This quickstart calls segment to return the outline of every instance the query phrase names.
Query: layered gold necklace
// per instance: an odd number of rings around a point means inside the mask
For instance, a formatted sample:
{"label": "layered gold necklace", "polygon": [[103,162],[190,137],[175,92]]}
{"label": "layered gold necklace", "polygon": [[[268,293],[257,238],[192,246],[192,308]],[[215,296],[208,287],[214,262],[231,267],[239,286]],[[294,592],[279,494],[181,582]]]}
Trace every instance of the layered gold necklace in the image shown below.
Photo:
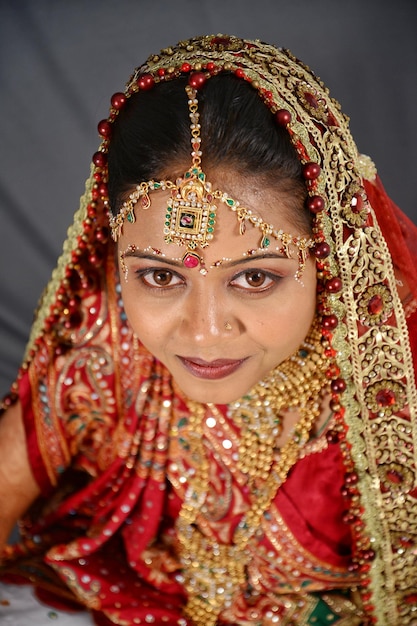
{"label": "layered gold necklace", "polygon": [[[234,595],[248,583],[246,569],[250,559],[250,553],[247,546],[260,526],[263,516],[269,509],[279,488],[298,459],[302,448],[309,439],[312,428],[320,413],[323,394],[327,388],[326,370],[328,366],[321,343],[321,334],[316,322],[296,354],[274,369],[268,377],[253,388],[249,394],[230,406],[230,417],[240,429],[238,469],[247,476],[251,505],[237,526],[230,544],[219,543],[214,538],[203,535],[204,518],[202,512],[209,488],[209,463],[204,446],[203,425],[207,410],[214,410],[213,406],[189,402],[191,438],[189,442],[191,455],[198,460],[198,470],[189,478],[188,485],[177,523],[177,531],[185,588],[188,595],[188,600],[184,613],[198,626],[214,626],[221,611],[232,604]],[[276,443],[281,431],[281,413],[287,409],[296,409],[300,417],[287,441],[278,452]]]}

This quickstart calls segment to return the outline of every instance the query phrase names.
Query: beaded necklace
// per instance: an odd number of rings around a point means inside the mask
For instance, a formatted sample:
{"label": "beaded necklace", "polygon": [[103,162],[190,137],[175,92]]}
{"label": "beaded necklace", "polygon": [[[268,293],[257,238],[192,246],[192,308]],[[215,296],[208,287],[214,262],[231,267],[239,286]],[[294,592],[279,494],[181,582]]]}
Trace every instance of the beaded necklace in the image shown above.
{"label": "beaded necklace", "polygon": [[[204,405],[190,401],[190,430],[193,434],[189,441],[191,454],[198,460],[198,471],[189,478],[189,484],[177,522],[177,534],[180,546],[180,554],[188,599],[185,614],[197,625],[214,626],[221,611],[232,604],[234,595],[247,583],[246,568],[250,560],[249,543],[260,526],[264,515],[269,509],[279,488],[298,459],[301,449],[308,442],[312,428],[321,411],[321,400],[327,387],[326,370],[328,365],[324,356],[318,328],[315,324],[297,353],[285,361],[241,400],[232,404],[230,408],[230,415],[241,430],[238,465],[240,470],[246,474],[251,496],[251,505],[237,526],[231,544],[222,544],[202,533],[201,528],[206,526],[201,512],[209,487],[209,462],[204,450],[203,424],[206,411],[217,411],[212,404]],[[281,428],[281,413],[288,408],[297,408],[300,418],[288,440],[278,453],[275,444]]]}

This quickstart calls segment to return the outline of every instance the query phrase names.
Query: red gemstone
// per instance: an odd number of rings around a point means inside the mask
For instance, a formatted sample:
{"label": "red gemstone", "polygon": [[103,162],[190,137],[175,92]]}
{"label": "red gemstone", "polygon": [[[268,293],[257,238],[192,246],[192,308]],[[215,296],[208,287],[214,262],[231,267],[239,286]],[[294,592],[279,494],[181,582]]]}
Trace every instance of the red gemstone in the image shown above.
{"label": "red gemstone", "polygon": [[353,525],[357,518],[353,513],[349,512],[345,512],[342,517],[344,523],[348,524]]}
{"label": "red gemstone", "polygon": [[391,469],[386,472],[386,478],[392,483],[397,484],[401,484],[403,481],[403,476],[397,470]]}
{"label": "red gemstone", "polygon": [[91,220],[88,219],[83,222],[83,232],[88,234],[90,233],[92,229]]}
{"label": "red gemstone", "polygon": [[81,298],[79,296],[75,295],[68,301],[68,306],[69,308],[74,310],[78,308],[81,302]]}
{"label": "red gemstone", "polygon": [[342,282],[340,278],[336,276],[336,277],[331,278],[326,284],[326,289],[331,293],[335,293],[341,291],[342,287]]}
{"label": "red gemstone", "polygon": [[377,294],[373,296],[372,296],[368,304],[368,312],[372,315],[377,315],[381,314],[384,308],[384,302],[381,296]]}
{"label": "red gemstone", "polygon": [[88,260],[90,264],[94,266],[99,266],[101,263],[103,258],[103,254],[98,248],[97,250],[89,256]]}
{"label": "red gemstone", "polygon": [[111,123],[107,120],[101,120],[98,125],[98,131],[100,135],[104,138],[109,138],[111,135]]}
{"label": "red gemstone", "polygon": [[216,65],[212,62],[208,62],[206,66],[206,68],[209,72],[213,72],[216,68]]}
{"label": "red gemstone", "polygon": [[183,263],[185,267],[190,268],[194,268],[198,266],[200,262],[198,255],[191,253],[187,253],[183,259]]}
{"label": "red gemstone", "polygon": [[163,77],[164,76],[166,72],[165,68],[159,68],[157,71],[157,73],[159,77]]}
{"label": "red gemstone", "polygon": [[352,212],[356,214],[361,212],[362,209],[364,204],[362,196],[360,193],[355,193],[352,198],[351,203],[351,208]]}
{"label": "red gemstone", "polygon": [[340,368],[335,364],[331,364],[327,370],[326,372],[326,376],[330,379],[337,378],[340,374]]}
{"label": "red gemstone", "polygon": [[333,430],[329,430],[326,434],[326,438],[328,443],[331,444],[336,444],[338,443],[340,438],[340,434],[337,431]]}
{"label": "red gemstone", "polygon": [[92,160],[94,164],[98,167],[103,167],[106,165],[107,161],[107,154],[101,151],[99,151],[94,153]]}
{"label": "red gemstone", "polygon": [[82,316],[81,312],[76,311],[72,313],[68,316],[68,317],[64,323],[65,328],[69,329],[79,327],[82,321]]}
{"label": "red gemstone", "polygon": [[333,126],[338,126],[338,124],[334,116],[331,112],[328,112],[327,119],[327,121],[328,125]]}
{"label": "red gemstone", "polygon": [[337,327],[338,323],[338,319],[336,315],[326,315],[328,316],[323,316],[322,320],[323,328],[327,330],[333,330]]}
{"label": "red gemstone", "polygon": [[369,549],[362,552],[362,558],[367,561],[369,561],[374,560],[376,555],[374,550],[373,549]]}
{"label": "red gemstone", "polygon": [[155,82],[154,77],[150,74],[144,74],[139,77],[139,78],[137,82],[139,88],[144,91],[149,90],[154,86]]}
{"label": "red gemstone", "polygon": [[190,75],[189,80],[189,84],[192,88],[197,90],[201,88],[205,83],[207,81],[207,77],[205,73],[201,72],[195,72]]}
{"label": "red gemstone", "polygon": [[190,72],[191,70],[191,65],[188,63],[184,62],[181,67],[181,72],[186,73]]}
{"label": "red gemstone", "polygon": [[356,472],[349,472],[345,475],[345,479],[346,485],[352,485],[357,484],[358,480],[358,474],[357,476]]}
{"label": "red gemstone", "polygon": [[334,357],[336,355],[336,351],[332,348],[330,347],[326,347],[324,351],[326,357],[330,359]]}
{"label": "red gemstone", "polygon": [[277,123],[281,126],[286,127],[291,121],[291,114],[288,110],[284,109],[281,109],[276,112],[275,117]]}
{"label": "red gemstone", "polygon": [[87,207],[87,211],[88,217],[93,218],[96,216],[96,203],[94,202],[90,202]]}
{"label": "red gemstone", "polygon": [[412,593],[404,597],[404,601],[408,604],[417,604],[417,593]]}
{"label": "red gemstone", "polygon": [[325,200],[321,196],[315,195],[316,196],[309,197],[307,201],[307,206],[308,208],[311,212],[316,214],[324,210],[325,206]]}
{"label": "red gemstone", "polygon": [[114,109],[119,110],[123,107],[126,102],[126,98],[125,94],[121,92],[117,92],[112,96],[111,101],[111,105]]}
{"label": "red gemstone", "polygon": [[244,69],[238,68],[235,71],[235,75],[239,78],[245,78],[245,74],[243,70]]}
{"label": "red gemstone", "polygon": [[89,274],[82,279],[82,281],[81,285],[84,290],[91,289],[94,287],[95,281],[95,276],[91,274]]}
{"label": "red gemstone", "polygon": [[354,572],[358,570],[359,568],[359,564],[353,562],[348,565],[348,571],[350,572]]}
{"label": "red gemstone", "polygon": [[408,548],[413,547],[414,543],[413,539],[409,537],[404,536],[399,538],[399,543],[404,547]]}
{"label": "red gemstone", "polygon": [[314,180],[318,178],[321,172],[321,168],[319,164],[314,162],[309,162],[303,166],[303,175],[305,179],[310,180]]}
{"label": "red gemstone", "polygon": [[95,235],[96,239],[101,242],[106,242],[108,234],[106,228],[98,228]]}
{"label": "red gemstone", "polygon": [[305,99],[310,106],[317,109],[319,105],[319,103],[316,97],[311,92],[306,91],[304,94]]}
{"label": "red gemstone", "polygon": [[346,383],[343,379],[339,378],[337,378],[331,382],[331,389],[333,393],[342,393],[346,388]]}
{"label": "red gemstone", "polygon": [[102,198],[107,198],[108,194],[108,192],[107,185],[104,183],[100,183],[98,187],[99,196]]}
{"label": "red gemstone", "polygon": [[213,37],[211,40],[211,45],[221,46],[225,47],[229,45],[230,41],[230,38],[228,37]]}
{"label": "red gemstone", "polygon": [[386,388],[381,390],[377,393],[375,398],[378,405],[384,408],[395,405],[396,400],[396,396],[394,392],[390,389]]}
{"label": "red gemstone", "polygon": [[323,242],[316,244],[314,248],[314,255],[318,258],[320,259],[328,257],[330,253],[330,247],[326,242]]}

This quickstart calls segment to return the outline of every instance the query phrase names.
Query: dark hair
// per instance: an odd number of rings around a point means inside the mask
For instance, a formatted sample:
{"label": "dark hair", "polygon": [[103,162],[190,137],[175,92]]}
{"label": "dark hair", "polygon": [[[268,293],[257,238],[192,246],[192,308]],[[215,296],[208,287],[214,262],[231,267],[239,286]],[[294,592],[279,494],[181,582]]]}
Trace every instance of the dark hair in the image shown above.
{"label": "dark hair", "polygon": [[[304,205],[306,189],[301,173],[301,164],[285,128],[280,127],[256,90],[244,81],[231,74],[221,74],[210,79],[198,93],[202,144],[202,167],[204,171],[217,168],[224,168],[246,177],[258,177],[260,185],[273,187],[287,196],[293,222],[309,229],[310,223],[306,210],[300,210]],[[122,202],[138,183],[152,179],[173,178],[184,173],[191,163],[190,124],[185,87],[187,81],[186,77],[160,83],[150,91],[142,91],[130,97],[114,124],[108,155],[110,204],[113,214],[117,213]]]}

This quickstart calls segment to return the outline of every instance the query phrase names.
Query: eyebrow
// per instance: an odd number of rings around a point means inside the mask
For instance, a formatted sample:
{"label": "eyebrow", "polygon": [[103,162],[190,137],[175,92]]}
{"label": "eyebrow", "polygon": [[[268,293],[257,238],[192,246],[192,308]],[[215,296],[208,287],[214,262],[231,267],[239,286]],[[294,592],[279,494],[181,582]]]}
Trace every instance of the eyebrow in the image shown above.
{"label": "eyebrow", "polygon": [[[268,252],[270,253],[257,254],[249,255],[235,260],[222,262],[219,266],[223,268],[234,267],[243,263],[248,263],[259,260],[270,259],[290,260],[294,260],[293,258],[282,254]],[[183,264],[181,260],[169,259],[161,255],[142,252],[138,250],[128,250],[123,254],[124,258],[132,257],[145,260],[158,261],[165,264],[176,267],[183,268]]]}

